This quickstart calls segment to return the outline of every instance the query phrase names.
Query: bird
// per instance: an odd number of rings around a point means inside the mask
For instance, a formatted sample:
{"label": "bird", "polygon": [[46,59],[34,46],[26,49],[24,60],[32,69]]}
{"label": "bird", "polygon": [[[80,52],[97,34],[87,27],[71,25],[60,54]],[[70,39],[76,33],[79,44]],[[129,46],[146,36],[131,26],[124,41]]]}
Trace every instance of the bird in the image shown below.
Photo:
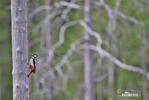
{"label": "bird", "polygon": [[36,69],[37,59],[37,55],[36,54],[32,54],[32,55],[29,61],[29,67],[30,71],[28,75],[26,76],[29,77],[33,71],[35,74]]}

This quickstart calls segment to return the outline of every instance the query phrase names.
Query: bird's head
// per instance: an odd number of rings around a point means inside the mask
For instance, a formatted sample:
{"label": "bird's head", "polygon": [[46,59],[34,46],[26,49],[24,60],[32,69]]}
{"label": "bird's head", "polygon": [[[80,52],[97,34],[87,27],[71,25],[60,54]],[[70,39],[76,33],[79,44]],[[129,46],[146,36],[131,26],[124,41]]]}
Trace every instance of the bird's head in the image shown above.
{"label": "bird's head", "polygon": [[37,54],[32,54],[32,58],[37,58],[38,57]]}

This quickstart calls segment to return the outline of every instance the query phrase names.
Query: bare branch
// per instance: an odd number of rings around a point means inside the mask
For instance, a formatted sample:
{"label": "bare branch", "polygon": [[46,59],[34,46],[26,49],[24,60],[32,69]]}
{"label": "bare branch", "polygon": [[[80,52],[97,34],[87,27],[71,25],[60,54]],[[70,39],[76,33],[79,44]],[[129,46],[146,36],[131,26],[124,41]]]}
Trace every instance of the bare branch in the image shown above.
{"label": "bare branch", "polygon": [[51,12],[48,16],[45,16],[47,17],[38,24],[36,26],[33,30],[34,33],[37,33],[40,28],[40,27],[44,26],[44,24],[43,26],[44,22],[48,22],[49,21],[56,16],[62,12],[59,10]]}
{"label": "bare branch", "polygon": [[50,10],[51,8],[51,7],[47,5],[42,5],[44,6],[40,6],[40,7],[35,9],[29,16],[30,19],[32,19],[35,15],[43,10]]}
{"label": "bare branch", "polygon": [[[119,10],[114,10],[108,6],[108,5],[103,2],[99,2],[95,1],[94,4],[99,7],[104,7],[108,13],[109,17],[110,15],[111,17],[112,18],[111,14],[112,16],[112,13],[121,17],[126,20],[127,20],[136,24],[141,24],[143,23],[139,21],[132,17],[127,16],[121,12],[117,11]],[[119,7],[120,1],[121,0],[118,0],[117,5],[116,3],[116,8],[114,9],[117,9],[118,5]]]}
{"label": "bare branch", "polygon": [[124,15],[122,12],[112,12],[115,14],[121,17],[126,20],[127,20],[136,24],[142,24],[142,22],[140,22],[137,20],[135,18]]}
{"label": "bare branch", "polygon": [[48,55],[49,53],[49,57],[51,57],[51,60],[54,55],[54,52],[58,47],[64,43],[64,37],[65,31],[67,28],[72,26],[78,23],[78,21],[71,21],[73,22],[69,22],[63,25],[60,30],[59,37],[59,41],[53,46],[51,50],[50,49]]}
{"label": "bare branch", "polygon": [[62,76],[63,76],[62,69],[61,68],[66,62],[72,54],[72,53],[76,48],[76,46],[80,44],[82,41],[81,39],[77,40],[76,39],[76,43],[75,41],[71,46],[70,50],[65,54],[59,64],[55,65],[57,66],[53,68],[57,69],[55,70],[58,71],[59,75]]}
{"label": "bare branch", "polygon": [[[119,67],[130,71],[137,72],[141,74],[144,74],[144,72],[140,67],[136,66],[128,65],[122,62],[115,57],[111,55],[111,54],[104,50],[99,47],[94,46],[90,46],[91,49],[96,51],[101,55],[104,57],[106,57],[115,64]],[[146,76],[148,77],[149,76],[149,72]]]}
{"label": "bare branch", "polygon": [[[81,9],[81,6],[80,6],[76,4],[73,3],[75,2],[70,3],[65,1],[61,1],[61,2],[56,3],[55,2],[54,7],[59,8],[63,6],[65,6],[69,8],[80,9]],[[31,18],[32,19],[35,15],[39,13],[43,10],[49,10],[53,7],[46,5],[42,5],[44,6],[41,6],[35,9],[29,16],[29,18]]]}
{"label": "bare branch", "polygon": [[87,31],[88,33],[89,31],[89,34],[97,38],[98,44],[96,44],[100,47],[102,43],[102,39],[99,33],[96,32],[91,29],[85,22],[86,21],[80,21],[80,23]]}
{"label": "bare branch", "polygon": [[121,0],[116,0],[116,4],[114,10],[117,12],[121,2]]}
{"label": "bare branch", "polygon": [[77,5],[78,4],[70,3],[65,1],[61,1],[61,2],[56,3],[53,5],[57,8],[62,7],[60,6],[65,6],[70,8],[81,9],[81,6]]}
{"label": "bare branch", "polygon": [[95,82],[99,82],[98,83],[102,81],[106,78],[107,78],[108,74],[106,73],[96,78]]}
{"label": "bare branch", "polygon": [[[71,11],[72,7],[67,7],[62,13],[61,17],[62,19],[66,19],[69,12]],[[78,1],[76,0],[71,0],[70,4],[71,3],[74,3]]]}
{"label": "bare branch", "polygon": [[[124,63],[123,63],[115,57],[113,56],[109,53],[101,48],[101,41],[102,41],[101,37],[99,33],[95,32],[91,29],[89,28],[91,27],[87,26],[88,25],[84,23],[86,22],[80,21],[80,25],[81,23],[86,29],[87,27],[87,30],[90,34],[96,38],[97,38],[98,42],[98,45],[96,46],[90,46],[90,49],[97,51],[101,57],[106,57],[115,64],[119,67],[127,70],[137,72],[141,74],[144,74],[144,71],[140,68],[136,66],[128,65]],[[146,76],[149,80],[149,72]]]}

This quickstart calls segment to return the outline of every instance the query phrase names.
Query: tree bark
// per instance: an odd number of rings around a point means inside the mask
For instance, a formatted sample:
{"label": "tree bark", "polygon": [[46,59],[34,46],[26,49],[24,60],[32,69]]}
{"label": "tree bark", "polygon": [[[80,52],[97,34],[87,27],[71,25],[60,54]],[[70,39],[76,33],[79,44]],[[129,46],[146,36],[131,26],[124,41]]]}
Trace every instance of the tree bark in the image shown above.
{"label": "tree bark", "polygon": [[27,64],[28,60],[28,31],[27,20],[28,22],[27,13],[27,0],[11,0],[11,11],[12,29],[12,50],[13,68],[12,72],[13,78],[13,100],[29,100],[29,84],[27,76],[28,66]]}
{"label": "tree bark", "polygon": [[108,85],[109,91],[108,89],[109,95],[108,100],[113,100],[114,92],[114,76],[115,70],[114,72],[115,68],[114,64],[110,61],[109,60],[109,64],[108,68],[109,66],[108,71]]}
{"label": "tree bark", "polygon": [[[91,37],[87,31],[84,32],[86,32],[85,37],[86,41],[85,48],[84,57],[85,55],[84,63],[85,67],[84,65],[84,72],[85,76],[84,74],[85,80],[85,95],[84,100],[94,100],[94,90],[93,75],[93,60],[92,53],[89,47],[90,44],[92,44],[92,40]],[[92,26],[91,13],[91,6],[92,0],[85,0],[84,11],[84,17],[85,21],[90,27]]]}
{"label": "tree bark", "polygon": [[143,48],[142,52],[141,57],[142,62],[141,60],[142,64],[142,67],[144,71],[143,80],[142,88],[143,96],[143,100],[148,100],[148,95],[147,90],[148,88],[146,78],[145,76],[147,72],[146,65],[145,54],[145,50]]}
{"label": "tree bark", "polygon": [[148,100],[148,92],[147,91],[148,87],[146,78],[147,70],[147,62],[145,58],[147,57],[145,57],[146,53],[146,48],[145,50],[146,42],[146,36],[144,30],[144,28],[142,32],[143,34],[143,41],[142,39],[143,43],[141,51],[141,64],[144,71],[143,78],[142,90],[143,94],[143,100]]}
{"label": "tree bark", "polygon": [[[113,100],[114,98],[114,94],[115,96],[114,91],[114,84],[115,76],[114,78],[115,72],[115,64],[113,64],[110,60],[108,64],[109,64],[108,68],[109,66],[108,71],[108,81],[109,95],[108,100]],[[113,55],[117,57],[118,55],[118,51],[116,46],[117,38],[116,36],[112,35],[111,36],[112,39],[110,44],[109,47],[108,45],[109,49]],[[109,39],[110,41],[110,37],[109,35]],[[112,34],[112,31],[111,32]]]}
{"label": "tree bark", "polygon": [[[52,79],[53,78],[51,64],[51,58],[49,54],[48,56],[48,52],[51,48],[51,40],[52,36],[51,31],[51,22],[50,24],[51,20],[47,20],[45,23],[45,29],[44,30],[46,34],[46,50],[47,48],[46,52],[47,50],[46,63],[47,65],[46,66],[47,68],[49,73],[48,74],[46,78],[47,82],[48,89],[47,94],[47,100],[52,100],[53,96],[52,98],[52,87],[53,89],[52,85],[53,87],[52,82],[53,84]],[[50,0],[45,0],[45,4],[49,6],[51,6],[51,2],[53,1]],[[50,15],[51,11],[49,10],[47,10],[45,16],[46,17]]]}

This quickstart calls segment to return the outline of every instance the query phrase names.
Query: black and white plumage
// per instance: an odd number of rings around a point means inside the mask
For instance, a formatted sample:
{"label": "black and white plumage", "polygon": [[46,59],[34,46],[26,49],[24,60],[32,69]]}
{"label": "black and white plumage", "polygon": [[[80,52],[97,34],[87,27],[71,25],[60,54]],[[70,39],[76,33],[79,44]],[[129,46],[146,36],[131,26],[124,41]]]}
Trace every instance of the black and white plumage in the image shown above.
{"label": "black and white plumage", "polygon": [[32,56],[30,60],[29,61],[29,67],[30,71],[28,75],[27,74],[28,78],[33,71],[35,74],[36,69],[37,59],[37,55],[36,54],[32,54]]}

